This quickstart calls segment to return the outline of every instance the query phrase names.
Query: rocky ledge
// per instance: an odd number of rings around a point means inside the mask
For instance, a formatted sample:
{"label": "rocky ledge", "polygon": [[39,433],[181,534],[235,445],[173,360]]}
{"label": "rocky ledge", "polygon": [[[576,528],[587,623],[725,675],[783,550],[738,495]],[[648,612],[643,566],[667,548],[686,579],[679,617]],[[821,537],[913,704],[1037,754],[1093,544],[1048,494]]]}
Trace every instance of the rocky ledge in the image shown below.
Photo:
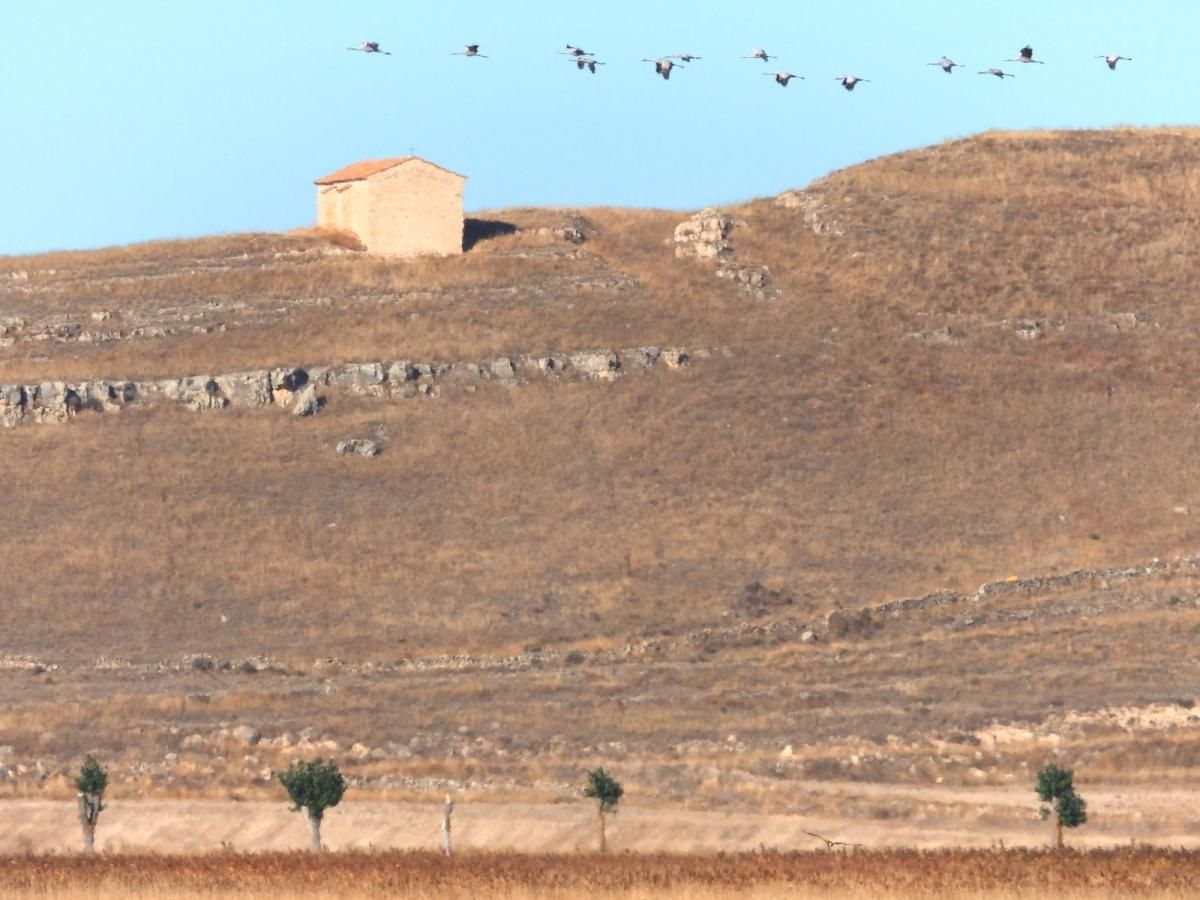
{"label": "rocky ledge", "polygon": [[335,366],[288,367],[147,381],[98,380],[73,382],[53,381],[30,384],[0,384],[0,426],[10,427],[27,422],[43,424],[63,423],[81,413],[114,411],[132,406],[166,402],[180,404],[198,412],[228,408],[282,407],[301,417],[317,414],[330,392],[393,399],[437,396],[446,385],[472,390],[482,381],[516,385],[536,379],[565,380],[613,380],[626,374],[657,368],[678,369],[718,353],[728,357],[730,350],[645,347],[591,350],[533,356],[503,356],[482,362],[417,362],[404,360],[351,363]]}

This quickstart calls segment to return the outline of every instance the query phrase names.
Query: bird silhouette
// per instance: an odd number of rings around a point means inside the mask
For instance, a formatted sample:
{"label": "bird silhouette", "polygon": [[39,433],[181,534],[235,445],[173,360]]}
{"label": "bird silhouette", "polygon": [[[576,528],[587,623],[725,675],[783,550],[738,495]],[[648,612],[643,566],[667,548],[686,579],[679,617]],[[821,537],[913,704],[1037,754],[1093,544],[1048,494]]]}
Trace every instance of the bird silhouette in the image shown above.
{"label": "bird silhouette", "polygon": [[655,65],[655,70],[657,74],[661,75],[664,80],[669,80],[672,70],[676,68],[685,68],[672,61],[670,57],[663,57],[653,60],[644,57],[643,62],[653,62]]}
{"label": "bird silhouette", "polygon": [[1043,64],[1043,61],[1033,59],[1034,51],[1030,45],[1027,45],[1019,51],[1019,57],[1004,61],[1012,61],[1027,64]]}
{"label": "bird silhouette", "polygon": [[777,84],[785,88],[787,87],[792,79],[797,79],[804,80],[804,76],[799,76],[783,70],[775,73],[762,73],[767,77],[773,77]]}
{"label": "bird silhouette", "polygon": [[945,56],[942,56],[937,62],[929,63],[927,65],[940,67],[946,74],[952,74],[954,68],[962,66]]}
{"label": "bird silhouette", "polygon": [[989,69],[981,71],[977,74],[984,75],[989,75],[994,76],[1002,80],[1006,78],[1012,78],[1017,77],[998,68],[989,68]]}
{"label": "bird silhouette", "polygon": [[392,55],[389,51],[381,51],[379,42],[371,41],[364,41],[360,46],[347,48],[347,50],[373,54]]}
{"label": "bird silhouette", "polygon": [[468,44],[463,51],[453,53],[450,55],[462,55],[466,57],[471,57],[488,58],[487,56],[479,52],[480,44]]}
{"label": "bird silhouette", "polygon": [[1132,61],[1132,59],[1118,55],[1101,55],[1094,58],[1104,59],[1107,65],[1110,69],[1115,71],[1119,62],[1123,60],[1126,61]]}
{"label": "bird silhouette", "polygon": [[840,81],[843,87],[848,91],[853,91],[859,83],[869,82],[868,79],[861,78],[855,75],[844,75],[840,76],[835,76],[833,80]]}
{"label": "bird silhouette", "polygon": [[861,844],[829,839],[816,833],[804,831],[804,833],[824,842],[830,850],[837,846],[861,847]]}

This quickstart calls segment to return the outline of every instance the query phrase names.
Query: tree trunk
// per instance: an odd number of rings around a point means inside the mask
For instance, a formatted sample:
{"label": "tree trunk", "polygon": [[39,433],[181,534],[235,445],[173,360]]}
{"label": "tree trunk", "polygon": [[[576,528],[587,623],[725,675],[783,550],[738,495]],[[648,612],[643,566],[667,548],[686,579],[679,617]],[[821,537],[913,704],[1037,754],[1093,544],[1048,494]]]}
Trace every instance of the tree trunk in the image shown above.
{"label": "tree trunk", "polygon": [[599,828],[599,852],[604,853],[607,851],[606,831],[606,816],[604,811],[601,807],[598,812]]}
{"label": "tree trunk", "polygon": [[443,811],[442,830],[442,846],[445,856],[452,857],[451,824],[451,816],[455,805],[448,794],[445,800]]}
{"label": "tree trunk", "polygon": [[1063,822],[1061,816],[1056,816],[1056,848],[1060,850],[1064,849],[1065,847],[1063,835]]}
{"label": "tree trunk", "polygon": [[313,813],[311,810],[307,810],[308,821],[310,828],[310,849],[314,852],[321,852],[322,847],[320,831],[321,825],[321,815]]}
{"label": "tree trunk", "polygon": [[99,813],[103,807],[99,797],[80,793],[78,797],[78,813],[82,831],[83,848],[85,853],[95,853],[95,831]]}

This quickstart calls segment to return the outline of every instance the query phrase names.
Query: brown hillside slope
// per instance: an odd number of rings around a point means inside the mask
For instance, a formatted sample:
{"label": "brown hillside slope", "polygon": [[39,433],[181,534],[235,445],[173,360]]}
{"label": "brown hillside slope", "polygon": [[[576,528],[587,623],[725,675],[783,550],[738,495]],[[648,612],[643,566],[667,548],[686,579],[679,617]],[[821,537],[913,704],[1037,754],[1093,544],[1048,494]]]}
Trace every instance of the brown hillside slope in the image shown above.
{"label": "brown hillside slope", "polygon": [[[252,718],[258,726],[282,723],[293,689],[306,719],[336,736],[380,744],[407,725],[377,713],[381,702],[403,703],[419,735],[490,726],[494,675],[431,682],[364,681],[360,703],[322,695],[312,660],[336,655],[350,664],[457,653],[616,649],[629,642],[788,616],[823,627],[824,614],[939,589],[973,591],[981,581],[1173,557],[1200,548],[1200,473],[1193,371],[1199,135],[1190,132],[996,134],[879,160],[823,179],[795,200],[749,202],[731,238],[739,260],[770,266],[774,291],[765,301],[715,277],[710,263],[676,260],[669,242],[681,213],[514,211],[493,214],[525,229],[482,239],[463,258],[402,263],[372,260],[314,235],[238,238],[0,261],[0,317],[22,317],[0,353],[0,382],[166,376],[366,359],[486,359],[497,354],[640,345],[728,347],[723,355],[672,373],[626,376],[611,383],[487,384],[416,401],[334,400],[314,420],[295,420],[278,411],[139,409],[0,431],[7,475],[0,552],[3,650],[65,667],[45,685],[25,673],[2,674],[27,702],[8,713],[16,747],[28,759],[52,711],[88,682],[99,696],[118,691],[103,722],[139,723],[144,732],[107,735],[113,753],[149,754],[177,717],[214,727]],[[970,662],[972,685],[957,659],[969,645],[952,629],[929,645],[917,626],[879,664],[873,644],[848,655],[823,643],[837,673],[861,651],[873,661],[843,697],[840,674],[779,668],[799,646],[798,632],[778,656],[753,648],[722,659],[719,671],[702,651],[644,675],[578,668],[515,684],[503,727],[521,730],[534,757],[556,745],[597,752],[594,720],[566,721],[555,711],[621,701],[619,742],[650,735],[652,755],[691,739],[703,745],[708,776],[669,764],[646,775],[646,790],[759,803],[761,786],[730,791],[720,747],[728,735],[755,732],[774,760],[783,713],[815,703],[786,741],[842,746],[849,736],[944,735],[1000,716],[1040,721],[1049,710],[1194,697],[1199,681],[1193,667],[1162,669],[1163,650],[1183,638],[1169,582],[1148,587],[1146,609],[1109,609],[1080,681],[1038,640],[1039,605],[1004,625],[995,652]],[[158,662],[190,655],[279,658],[301,676],[265,676],[250,689],[230,675],[152,676]],[[337,458],[331,446],[383,425],[391,444],[374,460]],[[121,657],[149,668],[92,669],[96,657]],[[512,773],[520,786],[540,780],[531,762]],[[584,232],[581,246],[553,233],[564,223]],[[654,699],[639,726],[626,701]],[[77,340],[80,334],[121,331],[129,338]],[[547,790],[570,776],[557,762]]]}

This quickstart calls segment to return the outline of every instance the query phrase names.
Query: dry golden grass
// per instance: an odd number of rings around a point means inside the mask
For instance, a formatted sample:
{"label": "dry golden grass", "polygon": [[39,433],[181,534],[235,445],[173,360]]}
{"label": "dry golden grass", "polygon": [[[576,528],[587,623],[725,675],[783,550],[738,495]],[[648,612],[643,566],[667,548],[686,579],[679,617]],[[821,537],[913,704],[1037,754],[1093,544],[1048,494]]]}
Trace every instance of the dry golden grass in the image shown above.
{"label": "dry golden grass", "polygon": [[513,898],[606,897],[845,897],[955,898],[978,897],[1133,897],[1180,898],[1192,895],[1200,870],[1195,853],[1140,848],[1085,853],[997,852],[753,854],[713,856],[620,855],[530,856],[511,854],[467,854],[450,860],[428,853],[206,855],[192,856],[11,857],[0,861],[4,879],[0,897],[139,897],[246,896],[363,897],[394,896],[440,898],[497,897]]}
{"label": "dry golden grass", "polygon": [[[1162,579],[1115,593],[1090,585],[1056,596],[999,600],[981,623],[965,610],[915,615],[815,643],[706,643],[625,664],[371,674],[314,669],[315,658],[387,662],[445,652],[512,653],[528,647],[602,649],[756,619],[797,618],[821,628],[827,612],[943,588],[968,591],[988,579],[1135,562],[1196,551],[1200,538],[1195,395],[1197,135],[1187,131],[988,136],[885,159],[834,175],[811,187],[844,237],[814,235],[803,212],[754,201],[732,239],[742,260],[769,265],[779,296],[758,303],[699,263],[676,260],[668,244],[681,213],[591,209],[581,251],[530,232],[486,239],[461,258],[401,263],[330,253],[275,259],[274,253],[329,248],[328,236],[241,237],[0,262],[0,272],[31,271],[30,282],[0,282],[0,313],[84,315],[104,304],[146,311],[221,298],[246,304],[222,313],[227,332],[105,345],[19,344],[0,352],[0,378],[136,377],[378,358],[485,358],[490,354],[646,344],[732,347],[733,357],[608,384],[539,384],[395,405],[336,397],[313,422],[268,411],[196,415],[172,409],[79,417],[63,428],[21,428],[0,435],[8,482],[0,528],[5,649],[62,665],[56,673],[1,672],[0,732],[22,760],[46,759],[52,774],[12,791],[65,790],[62,771],[89,748],[125,765],[174,751],[182,735],[247,720],[273,735],[311,725],[345,747],[417,741],[413,755],[347,765],[368,778],[398,771],[516,785],[544,798],[577,781],[581,760],[618,760],[640,794],[665,802],[760,810],[819,807],[827,799],[795,799],[794,781],[833,780],[960,784],[1022,779],[1047,756],[1046,743],[993,753],[968,739],[994,719],[1040,723],[1068,710],[1196,698],[1194,578]],[[1064,727],[1061,748],[1084,771],[1113,782],[1190,774],[1199,759],[1194,725],[1163,733]],[[130,793],[262,791],[234,754],[184,775],[131,781]],[[153,665],[191,652],[232,660],[265,653],[290,665],[289,674],[91,668],[101,654]],[[336,458],[333,443],[382,423],[392,444],[374,461]],[[489,213],[536,230],[560,220],[564,212]],[[958,342],[940,346],[907,336],[947,326]],[[1046,323],[1040,341],[1014,334],[1020,316]],[[779,590],[777,606],[755,606],[748,584]],[[327,296],[329,306],[288,305],[289,301]],[[782,745],[795,745],[795,761],[779,768]],[[863,801],[864,818],[893,814]],[[285,760],[264,748],[258,768]]]}

